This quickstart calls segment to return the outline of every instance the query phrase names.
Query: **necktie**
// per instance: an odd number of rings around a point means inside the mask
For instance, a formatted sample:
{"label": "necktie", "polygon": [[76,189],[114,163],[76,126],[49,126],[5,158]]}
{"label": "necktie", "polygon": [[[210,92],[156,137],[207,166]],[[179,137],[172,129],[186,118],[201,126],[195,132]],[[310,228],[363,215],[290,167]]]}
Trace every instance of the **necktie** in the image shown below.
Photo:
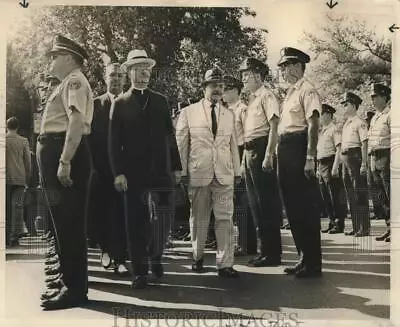
{"label": "necktie", "polygon": [[215,110],[216,105],[217,104],[213,103],[211,105],[211,115],[212,127],[212,131],[214,138],[215,138],[217,131],[217,120]]}

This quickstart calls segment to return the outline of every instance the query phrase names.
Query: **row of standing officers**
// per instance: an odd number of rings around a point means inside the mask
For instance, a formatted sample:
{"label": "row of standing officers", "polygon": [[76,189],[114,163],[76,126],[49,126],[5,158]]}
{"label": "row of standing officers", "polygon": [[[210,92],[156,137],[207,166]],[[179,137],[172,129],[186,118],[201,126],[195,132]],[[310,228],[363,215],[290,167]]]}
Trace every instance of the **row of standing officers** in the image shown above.
{"label": "row of standing officers", "polygon": [[[387,131],[382,131],[384,118],[378,113],[371,122],[369,142],[365,123],[355,115],[362,99],[347,91],[344,102],[348,116],[341,137],[337,137],[329,121],[334,110],[330,105],[321,105],[319,96],[313,85],[303,75],[310,57],[296,48],[283,48],[279,64],[283,77],[290,86],[282,103],[263,82],[269,71],[268,66],[254,58],[247,58],[239,68],[244,85],[251,93],[249,104],[245,106],[238,98],[242,85],[234,77],[224,77],[218,68],[206,72],[203,83],[204,98],[181,111],[176,127],[175,136],[167,100],[164,96],[148,88],[155,61],[142,50],[132,50],[122,68],[127,71],[131,81],[131,88],[121,95],[119,65],[109,65],[106,71],[107,93],[93,100],[89,82],[80,70],[84,59],[88,58],[86,51],[73,41],[59,35],[51,52],[52,60],[49,71],[61,81],[49,96],[43,116],[37,151],[42,185],[49,204],[54,230],[49,237],[50,248],[46,260],[47,290],[42,296],[42,306],[48,310],[83,305],[87,300],[86,213],[90,211],[101,217],[99,241],[102,251],[102,265],[107,268],[113,263],[116,274],[126,272],[125,260],[129,256],[134,272],[132,288],[147,287],[149,266],[157,279],[163,275],[161,259],[174,208],[171,195],[174,185],[181,182],[187,185],[191,207],[190,226],[193,251],[193,272],[204,272],[203,259],[211,210],[214,214],[217,243],[216,260],[219,277],[231,278],[240,276],[234,268],[233,211],[245,210],[234,195],[244,177],[250,209],[261,245],[260,252],[249,264],[259,267],[281,265],[281,251],[280,225],[284,206],[299,256],[298,263],[284,272],[300,277],[321,277],[321,245],[319,208],[315,200],[318,187],[315,175],[317,160],[319,173],[327,191],[326,203],[330,205],[332,227],[342,230],[344,226],[343,215],[337,207],[333,178],[337,178],[340,160],[353,223],[352,235],[363,236],[369,233],[364,181],[368,158],[374,175],[388,196],[387,163]],[[390,98],[390,89],[380,84],[374,86],[373,101],[385,106]],[[96,171],[96,202],[93,207],[87,206],[88,186],[92,171]],[[321,136],[329,150],[318,142],[320,115],[323,126]],[[221,102],[223,92],[228,107]]]}

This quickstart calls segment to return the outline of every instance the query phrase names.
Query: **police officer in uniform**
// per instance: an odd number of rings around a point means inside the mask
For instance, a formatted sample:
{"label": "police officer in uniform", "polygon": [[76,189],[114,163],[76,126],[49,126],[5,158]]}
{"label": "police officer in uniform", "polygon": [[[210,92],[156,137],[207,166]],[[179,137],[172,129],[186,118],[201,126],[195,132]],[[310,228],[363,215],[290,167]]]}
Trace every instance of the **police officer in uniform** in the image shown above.
{"label": "police officer in uniform", "polygon": [[331,234],[339,233],[343,233],[344,229],[344,222],[346,210],[344,209],[345,203],[340,200],[341,181],[339,173],[341,150],[341,136],[337,131],[337,129],[332,119],[333,115],[336,111],[333,107],[327,104],[322,104],[321,116],[320,120],[322,127],[318,139],[317,152],[318,170],[320,190],[326,212],[327,212],[329,220],[329,225],[327,229],[322,231],[323,233],[327,232]]}
{"label": "police officer in uniform", "polygon": [[[391,129],[390,109],[391,89],[385,85],[377,83],[371,86],[371,96],[373,104],[376,110],[374,117],[372,118],[368,135],[368,152],[370,156],[370,168],[372,173],[372,177],[377,189],[378,199],[380,201],[380,205],[384,210],[384,215],[388,228],[390,223],[390,151]],[[381,240],[390,241],[390,231],[389,227],[384,234],[377,237],[376,240],[381,241]]]}
{"label": "police officer in uniform", "polygon": [[48,99],[43,115],[37,147],[37,155],[41,178],[41,183],[48,203],[55,232],[55,237],[51,242],[52,248],[47,255],[49,265],[45,269],[47,277],[47,283],[48,291],[42,295],[42,305],[45,310],[60,309],[75,306],[83,305],[87,300],[88,285],[86,235],[85,229],[86,219],[86,201],[88,191],[87,187],[91,166],[91,160],[87,137],[90,133],[93,111],[93,102],[92,91],[88,81],[81,71],[84,60],[88,58],[86,51],[74,41],[60,35],[56,39],[55,44],[50,53],[52,59],[49,71],[61,81]]}
{"label": "police officer in uniform", "polygon": [[367,146],[368,132],[367,123],[357,115],[357,111],[362,102],[361,98],[352,92],[347,92],[344,96],[342,103],[345,107],[345,114],[346,120],[342,132],[342,146],[343,176],[346,193],[349,204],[352,221],[352,230],[344,234],[346,235],[353,235],[357,237],[368,236],[370,231],[369,207],[367,177]]}
{"label": "police officer in uniform", "polygon": [[321,242],[319,209],[315,199],[319,192],[315,172],[315,162],[317,151],[319,120],[321,105],[319,95],[311,83],[303,77],[306,65],[310,61],[310,57],[305,53],[295,48],[287,47],[281,50],[281,58],[278,64],[281,70],[283,77],[290,85],[281,108],[281,117],[278,128],[279,137],[278,144],[278,175],[284,204],[294,240],[300,259],[296,266],[284,268],[287,274],[295,274],[298,278],[309,277],[321,277]]}
{"label": "police officer in uniform", "polygon": [[279,120],[279,101],[272,91],[266,88],[263,83],[269,72],[268,66],[259,60],[251,57],[243,61],[239,68],[245,88],[251,92],[252,96],[246,111],[242,117],[244,133],[244,153],[242,163],[242,168],[245,174],[246,187],[253,218],[261,245],[260,254],[249,261],[250,265],[257,267],[276,266],[281,264],[281,240],[280,229],[282,208],[280,202],[276,171],[276,159],[275,152],[277,141],[277,128]]}
{"label": "police officer in uniform", "polygon": [[[257,237],[250,208],[248,202],[246,191],[245,181],[243,179],[240,184],[235,187],[235,195],[234,200],[235,208],[234,212],[235,222],[238,227],[239,234],[238,241],[238,246],[235,250],[235,255],[253,254],[253,255],[257,253]],[[244,147],[244,134],[242,117],[246,114],[247,106],[240,99],[241,91],[243,87],[243,83],[234,77],[227,74],[224,78],[224,86],[223,99],[228,106],[228,108],[232,110],[235,116],[235,126],[238,146],[239,148],[239,157],[241,162],[243,157]]]}
{"label": "police officer in uniform", "polygon": [[117,275],[127,275],[128,271],[125,261],[127,253],[125,226],[122,200],[119,194],[114,187],[114,180],[108,156],[109,128],[109,120],[111,104],[122,91],[122,73],[119,63],[112,63],[106,66],[104,78],[107,86],[107,92],[99,96],[94,99],[94,111],[92,125],[92,131],[89,139],[95,172],[92,180],[89,212],[91,219],[91,228],[98,230],[98,242],[102,252],[100,257],[102,266],[106,269],[112,267]]}

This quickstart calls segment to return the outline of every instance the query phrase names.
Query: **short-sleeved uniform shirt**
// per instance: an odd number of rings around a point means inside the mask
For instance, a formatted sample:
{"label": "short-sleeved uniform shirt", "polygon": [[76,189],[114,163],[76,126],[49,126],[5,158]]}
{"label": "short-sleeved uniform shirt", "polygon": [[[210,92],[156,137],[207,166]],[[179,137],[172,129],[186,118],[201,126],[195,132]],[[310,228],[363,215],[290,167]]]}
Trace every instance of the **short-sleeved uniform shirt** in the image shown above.
{"label": "short-sleeved uniform shirt", "polygon": [[367,123],[362,119],[356,115],[347,119],[343,127],[341,140],[342,146],[342,152],[346,152],[348,149],[361,147],[362,143],[367,140],[368,136],[368,130]]}
{"label": "short-sleeved uniform shirt", "polygon": [[303,77],[288,89],[286,96],[281,107],[281,117],[278,127],[278,133],[279,135],[296,132],[303,131],[307,128],[308,124],[307,121],[313,114],[315,110],[321,115],[321,107],[320,96],[312,84]]}
{"label": "short-sleeved uniform shirt", "polygon": [[372,119],[371,118],[370,128],[368,132],[368,153],[374,150],[382,149],[386,149],[390,148],[391,129],[390,124],[390,107],[388,106],[381,112],[376,112]]}
{"label": "short-sleeved uniform shirt", "polygon": [[247,108],[246,113],[243,118],[244,139],[245,143],[260,137],[267,136],[270,128],[269,121],[275,116],[279,118],[279,110],[280,106],[279,101],[272,91],[268,90],[263,84],[253,95],[253,99]]}
{"label": "short-sleeved uniform shirt", "polygon": [[335,124],[332,121],[330,124],[321,128],[319,135],[317,147],[317,160],[325,158],[330,157],[336,154],[336,147],[341,143],[341,139],[340,135],[337,131]]}
{"label": "short-sleeved uniform shirt", "polygon": [[228,106],[228,108],[232,110],[234,112],[235,120],[235,128],[237,139],[238,146],[242,146],[244,143],[244,130],[242,118],[245,114],[247,109],[247,106],[240,100],[233,104]]}
{"label": "short-sleeved uniform shirt", "polygon": [[72,106],[83,115],[84,127],[83,134],[86,135],[90,134],[91,130],[91,124],[93,116],[93,94],[89,82],[80,70],[76,69],[66,76],[62,82],[56,87],[48,98],[42,118],[40,133],[51,133],[66,132],[68,127],[69,119],[72,112]]}

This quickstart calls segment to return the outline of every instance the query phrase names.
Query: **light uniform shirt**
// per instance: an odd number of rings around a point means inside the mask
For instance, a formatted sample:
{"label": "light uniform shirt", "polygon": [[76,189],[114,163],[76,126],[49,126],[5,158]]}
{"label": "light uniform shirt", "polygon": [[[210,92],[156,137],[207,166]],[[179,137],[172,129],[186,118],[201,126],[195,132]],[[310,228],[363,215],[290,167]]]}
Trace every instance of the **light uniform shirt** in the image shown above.
{"label": "light uniform shirt", "polygon": [[376,112],[374,116],[372,117],[368,134],[368,151],[369,153],[374,150],[382,149],[386,149],[390,148],[390,135],[391,131],[390,122],[390,107],[388,106],[381,112]]}
{"label": "light uniform shirt", "polygon": [[283,134],[291,133],[305,130],[308,126],[307,120],[313,115],[314,109],[321,115],[321,104],[319,95],[312,84],[304,78],[302,78],[289,88],[281,107],[281,118],[278,127],[278,134],[282,135]]}
{"label": "light uniform shirt", "polygon": [[368,136],[368,130],[367,123],[362,119],[356,115],[354,117],[347,119],[343,127],[341,140],[342,146],[342,153],[349,149],[354,148],[361,147],[363,141],[367,140]]}
{"label": "light uniform shirt", "polygon": [[91,88],[87,79],[79,69],[77,69],[68,74],[64,79],[53,91],[46,104],[42,119],[40,133],[51,133],[66,132],[68,127],[69,119],[72,112],[71,107],[73,106],[83,115],[84,127],[83,134],[86,135],[90,134],[91,130],[91,124],[93,116],[93,94]]}
{"label": "light uniform shirt", "polygon": [[235,118],[235,127],[237,139],[238,146],[242,146],[244,143],[244,129],[243,125],[242,116],[243,118],[248,107],[240,100],[235,103],[228,106],[228,108],[232,110],[234,114]]}
{"label": "light uniform shirt", "polygon": [[263,85],[253,94],[253,99],[248,106],[245,114],[243,118],[244,137],[244,141],[248,142],[257,138],[267,136],[269,132],[270,127],[269,122],[274,115],[279,118],[279,109],[280,105],[278,100],[276,96],[269,90]]}
{"label": "light uniform shirt", "polygon": [[336,154],[336,148],[341,142],[341,138],[339,133],[337,132],[335,124],[332,121],[329,125],[323,126],[320,132],[318,140],[317,149],[317,160],[333,156]]}

